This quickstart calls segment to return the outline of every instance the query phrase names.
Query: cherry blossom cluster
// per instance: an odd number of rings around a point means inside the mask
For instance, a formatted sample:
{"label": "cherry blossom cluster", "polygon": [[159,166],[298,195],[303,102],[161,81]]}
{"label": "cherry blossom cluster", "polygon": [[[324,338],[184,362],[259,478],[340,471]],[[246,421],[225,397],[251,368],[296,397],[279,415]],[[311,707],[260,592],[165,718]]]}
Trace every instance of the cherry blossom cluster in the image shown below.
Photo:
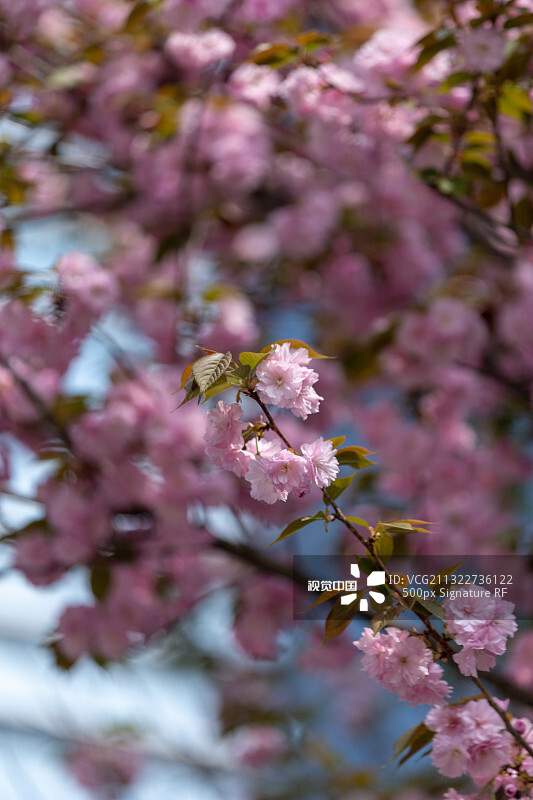
{"label": "cherry blossom cluster", "polygon": [[[500,774],[494,780],[494,789],[502,788],[505,796],[509,798],[519,797],[528,798],[533,797],[533,758],[514,744],[512,751],[512,763],[502,770]],[[533,722],[527,717],[514,718],[512,723],[515,730],[520,734],[530,746],[533,742]]]}
{"label": "cherry blossom cluster", "polygon": [[280,345],[276,343],[274,352],[258,365],[256,373],[258,379],[257,390],[260,397],[263,402],[282,408],[290,409],[294,415],[305,420],[309,415],[318,412],[320,402],[323,398],[318,395],[312,386],[318,381],[318,374],[307,366],[311,359],[306,348],[294,348],[286,342]]}
{"label": "cherry blossom cluster", "polygon": [[[453,778],[468,774],[479,787],[494,779],[494,788],[503,787],[506,797],[515,797],[519,791],[526,791],[521,796],[529,797],[533,780],[533,759],[516,745],[510,732],[506,730],[501,717],[484,698],[457,704],[435,707],[426,715],[425,724],[430,730],[435,732],[431,756],[433,763],[443,775]],[[531,722],[526,719],[513,719],[513,725],[530,744],[533,739]],[[508,703],[498,702],[504,710]]]}
{"label": "cherry blossom cluster", "polygon": [[514,604],[483,590],[480,597],[473,596],[473,592],[465,590],[463,595],[445,600],[443,604],[446,612],[446,628],[457,644],[461,645],[461,650],[453,656],[463,675],[477,677],[479,670],[490,670],[495,666],[496,657],[506,652],[508,638],[513,637],[518,628],[513,612]]}
{"label": "cherry blossom cluster", "polygon": [[397,693],[400,700],[408,703],[412,706],[423,704],[435,705],[444,703],[451,691],[450,685],[442,679],[443,671],[442,667],[434,661],[433,654],[420,638],[406,631],[392,628],[383,633],[374,634],[370,628],[365,628],[359,639],[353,643],[363,654],[361,665],[363,670],[378,681],[381,686],[391,693]]}
{"label": "cherry blossom cluster", "polygon": [[286,447],[276,438],[253,438],[244,443],[243,431],[247,425],[241,421],[242,409],[238,403],[227,404],[220,400],[216,408],[207,413],[208,425],[205,437],[207,443],[206,452],[215,465],[233,472],[240,477],[244,477],[251,485],[251,498],[272,504],[279,500],[286,501],[290,494],[301,497],[309,492],[312,486],[323,488],[329,486],[339,472],[339,467],[331,441],[321,437],[310,443],[301,445],[301,456]]}

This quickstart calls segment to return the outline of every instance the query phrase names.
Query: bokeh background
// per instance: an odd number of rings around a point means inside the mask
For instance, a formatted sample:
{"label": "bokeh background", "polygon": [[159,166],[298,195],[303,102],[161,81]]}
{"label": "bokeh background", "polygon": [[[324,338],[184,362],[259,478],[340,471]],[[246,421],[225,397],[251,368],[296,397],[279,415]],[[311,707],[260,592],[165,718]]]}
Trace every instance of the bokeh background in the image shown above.
{"label": "bokeh background", "polygon": [[[304,421],[282,412],[279,423],[298,446],[323,434],[372,450],[375,465],[359,471],[341,500],[346,511],[371,523],[410,518],[430,521],[432,534],[394,534],[395,553],[439,553],[454,563],[467,553],[519,554],[525,595],[530,587],[533,346],[533,162],[531,158],[533,3],[529,0],[166,0],[0,0],[0,800],[140,800],[173,798],[258,800],[426,800],[464,782],[443,780],[424,750],[400,766],[393,747],[400,734],[423,720],[428,707],[405,708],[362,672],[354,646],[365,621],[357,618],[324,645],[324,625],[293,618],[292,554],[361,554],[360,546],[339,527],[315,525],[268,549],[287,523],[320,507],[320,491],[270,506],[251,499],[247,482],[214,467],[205,456],[206,413],[221,397],[179,408],[181,373],[203,348],[255,352],[279,339],[303,340],[332,359],[315,361],[321,410]],[[507,655],[485,679],[518,715],[533,707],[533,631],[524,619]],[[447,664],[458,699],[472,690]],[[244,402],[245,419],[255,419],[252,405]]]}

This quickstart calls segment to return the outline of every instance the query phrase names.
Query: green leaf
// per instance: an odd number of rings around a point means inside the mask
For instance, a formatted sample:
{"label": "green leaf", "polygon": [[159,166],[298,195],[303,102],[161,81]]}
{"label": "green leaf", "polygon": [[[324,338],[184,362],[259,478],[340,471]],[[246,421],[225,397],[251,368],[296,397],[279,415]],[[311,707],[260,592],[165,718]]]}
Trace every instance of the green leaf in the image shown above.
{"label": "green leaf", "polygon": [[444,195],[459,196],[467,194],[471,188],[471,181],[466,178],[461,176],[449,177],[440,176],[434,183],[439,191]]}
{"label": "green leaf", "polygon": [[220,377],[230,365],[232,359],[232,355],[229,351],[224,354],[218,352],[202,357],[192,364],[192,374],[198,386],[201,393],[205,393]]}
{"label": "green leaf", "polygon": [[179,408],[194,398],[201,395],[201,393],[197,384],[191,374],[185,385],[186,393],[185,397],[182,401],[177,408]]}
{"label": "green leaf", "polygon": [[268,353],[264,352],[259,353],[251,352],[243,352],[239,354],[239,359],[242,364],[249,367],[252,370],[254,370],[260,362],[268,356]]}
{"label": "green leaf", "polygon": [[203,294],[203,298],[206,302],[211,303],[218,301],[225,298],[230,298],[241,297],[240,293],[235,290],[235,287],[230,284],[219,282],[208,285]]}
{"label": "green leaf", "polygon": [[328,495],[331,500],[336,500],[345,490],[351,483],[356,474],[357,473],[353,473],[353,474],[343,478],[339,478],[332,482],[328,488],[324,490],[324,495],[325,501],[327,504],[328,498]]}
{"label": "green leaf", "polygon": [[432,137],[435,133],[433,125],[429,124],[421,125],[416,128],[414,132],[406,142],[411,145],[417,151],[425,144],[428,139]]}
{"label": "green leaf", "polygon": [[415,520],[397,520],[384,523],[380,523],[380,525],[383,529],[392,534],[403,534],[417,532],[430,534],[432,532],[420,526],[430,524],[426,522]]}
{"label": "green leaf", "polygon": [[53,415],[55,420],[60,424],[64,426],[69,424],[87,410],[87,398],[83,395],[74,395],[69,397],[61,396],[57,399],[53,409]]}
{"label": "green leaf", "polygon": [[222,376],[206,391],[204,395],[204,399],[207,400],[216,395],[228,389],[233,387],[235,384],[229,380],[228,380],[226,376]]}
{"label": "green leaf", "polygon": [[456,71],[458,72],[451,73],[446,79],[439,87],[439,92],[444,93],[457,86],[467,82],[472,79],[472,74],[468,72],[464,71]]}
{"label": "green leaf", "polygon": [[361,525],[368,528],[369,527],[369,523],[363,519],[358,517],[353,516],[349,516],[345,518],[350,522],[359,525]]}
{"label": "green leaf", "polygon": [[400,749],[398,745],[402,737],[397,741],[395,748],[395,756],[399,755],[405,750],[409,751],[400,759],[399,766],[404,763],[423,748],[427,746],[433,739],[434,733],[427,728],[424,723],[420,723],[419,725],[407,732],[411,735],[404,739],[404,746]]}
{"label": "green leaf", "polygon": [[431,581],[430,584],[432,586],[439,586],[441,577],[442,578],[452,574],[464,561],[464,557],[460,562],[456,563],[456,564],[446,568],[435,574],[435,580]]}
{"label": "green leaf", "polygon": [[461,160],[464,170],[469,169],[475,175],[485,178],[490,178],[492,171],[493,165],[488,155],[476,148],[477,149],[467,149],[462,153]]}
{"label": "green leaf", "polygon": [[325,637],[323,641],[323,645],[329,640],[341,634],[348,626],[358,612],[359,601],[363,593],[363,590],[359,590],[356,597],[353,602],[348,605],[341,605],[341,598],[338,599],[327,617],[325,627]]}
{"label": "green leaf", "polygon": [[249,365],[243,365],[226,374],[227,379],[232,381],[236,383],[240,383],[245,380],[249,377],[251,370]]}
{"label": "green leaf", "polygon": [[533,13],[524,13],[512,18],[505,21],[503,27],[507,29],[533,24]]}
{"label": "green leaf", "polygon": [[373,545],[375,553],[381,557],[387,557],[393,554],[394,546],[394,541],[392,537],[389,533],[383,532],[379,536],[375,541]]}
{"label": "green leaf", "polygon": [[271,44],[265,43],[258,46],[254,51],[248,61],[260,65],[269,66],[273,68],[279,68],[293,61],[298,55],[298,48],[289,45],[285,43]]}
{"label": "green leaf", "polygon": [[367,557],[358,558],[358,563],[361,570],[365,575],[369,575],[373,571],[377,569],[381,569],[377,563],[373,558]]}
{"label": "green leaf", "polygon": [[399,615],[400,611],[399,607],[395,603],[391,603],[382,608],[374,615],[370,621],[370,626],[375,635],[384,628]]}
{"label": "green leaf", "polygon": [[137,32],[144,24],[147,16],[151,8],[151,4],[145,0],[141,0],[135,4],[126,21],[125,32],[129,34]]}
{"label": "green leaf", "polygon": [[481,130],[473,130],[466,133],[463,140],[471,147],[482,147],[492,151],[494,149],[494,145],[496,141],[496,137],[491,133]]}
{"label": "green leaf", "polygon": [[280,340],[277,340],[264,348],[261,352],[269,353],[274,345],[279,344],[289,343],[292,348],[297,349],[302,348],[306,349],[311,358],[328,359],[333,357],[323,355],[319,353],[306,343],[304,341],[295,339],[284,339]]}
{"label": "green leaf", "polygon": [[526,89],[512,82],[507,82],[501,87],[501,91],[497,103],[499,112],[507,116],[517,119],[521,121],[525,115],[531,115],[533,110],[530,96]]}
{"label": "green leaf", "polygon": [[346,465],[358,470],[375,464],[365,456],[371,452],[362,447],[354,446],[351,446],[339,449],[336,455],[337,460],[340,465]]}
{"label": "green leaf", "polygon": [[397,757],[414,742],[418,739],[423,732],[423,729],[428,730],[424,724],[425,723],[421,723],[405,731],[396,741],[394,747],[394,757]]}
{"label": "green leaf", "polygon": [[290,536],[294,533],[313,522],[320,519],[325,519],[325,513],[321,510],[312,516],[305,516],[291,522],[273,542],[268,546],[270,546]]}
{"label": "green leaf", "polygon": [[298,613],[306,613],[315,607],[319,605],[332,599],[332,598],[344,593],[344,590],[328,590],[321,593],[317,599],[304,611]]}
{"label": "green leaf", "polygon": [[344,436],[341,436],[337,437],[333,437],[328,440],[331,441],[333,449],[337,448],[345,441],[346,437]]}
{"label": "green leaf", "polygon": [[525,36],[525,41],[521,38],[513,42],[508,41],[507,46],[510,54],[506,61],[498,72],[498,77],[502,80],[510,80],[512,81],[522,79],[527,72],[531,59],[531,46],[530,37]]}
{"label": "green leaf", "polygon": [[411,728],[406,731],[399,736],[394,745],[394,757],[398,757],[409,745],[412,735],[417,731],[421,724],[419,724]]}
{"label": "green leaf", "polygon": [[425,45],[420,52],[416,62],[412,68],[414,72],[418,71],[433,59],[437,54],[446,49],[450,48],[456,44],[455,36],[445,29],[434,32],[434,38]]}
{"label": "green leaf", "polygon": [[438,618],[444,621],[445,615],[444,610],[441,605],[430,599],[422,598],[417,596],[415,605],[417,604],[421,605],[424,609]]}
{"label": "green leaf", "polygon": [[329,34],[315,30],[310,30],[296,36],[296,40],[300,46],[304,47],[309,52],[321,47],[332,45],[337,41],[336,38]]}

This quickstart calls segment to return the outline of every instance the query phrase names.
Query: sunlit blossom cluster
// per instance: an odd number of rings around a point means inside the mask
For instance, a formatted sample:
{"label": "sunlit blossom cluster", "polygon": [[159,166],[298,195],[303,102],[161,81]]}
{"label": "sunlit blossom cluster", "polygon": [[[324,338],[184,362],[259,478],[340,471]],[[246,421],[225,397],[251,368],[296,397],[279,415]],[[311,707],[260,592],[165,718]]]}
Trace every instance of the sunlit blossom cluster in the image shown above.
{"label": "sunlit blossom cluster", "polygon": [[257,369],[257,390],[260,397],[265,403],[269,403],[281,408],[290,409],[294,415],[305,420],[311,414],[316,413],[319,409],[320,402],[323,398],[318,395],[313,387],[318,380],[318,374],[307,366],[311,359],[305,348],[293,348],[286,342],[280,345],[276,344],[273,353],[260,363]]}
{"label": "sunlit blossom cluster", "polygon": [[279,500],[286,501],[290,494],[300,497],[308,493],[311,487],[326,488],[334,479],[340,470],[331,441],[321,437],[310,443],[301,445],[301,455],[284,446],[280,439],[269,437],[260,439],[253,437],[245,444],[242,431],[247,427],[241,420],[243,408],[237,403],[227,404],[219,400],[216,408],[207,413],[208,427],[205,435],[207,454],[215,465],[233,472],[249,481],[251,498],[272,504]]}
{"label": "sunlit blossom cluster", "polygon": [[378,681],[387,691],[398,694],[399,699],[413,706],[421,704],[442,705],[451,691],[451,686],[442,678],[443,668],[434,661],[432,652],[420,638],[404,630],[390,628],[384,633],[374,634],[369,628],[365,628],[360,638],[354,644],[363,654],[361,665],[364,671]]}

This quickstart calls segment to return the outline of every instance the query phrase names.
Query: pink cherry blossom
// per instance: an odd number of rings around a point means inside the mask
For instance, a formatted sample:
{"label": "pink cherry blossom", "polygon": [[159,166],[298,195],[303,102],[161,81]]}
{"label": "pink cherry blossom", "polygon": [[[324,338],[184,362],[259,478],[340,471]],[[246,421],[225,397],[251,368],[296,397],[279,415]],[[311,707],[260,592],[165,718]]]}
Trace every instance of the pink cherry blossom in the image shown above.
{"label": "pink cherry blossom", "polygon": [[239,99],[250,103],[262,109],[266,109],[269,105],[273,97],[277,92],[280,82],[278,75],[268,67],[264,67],[251,63],[245,63],[238,67],[232,74],[229,82],[229,86],[234,95]]}
{"label": "pink cherry blossom", "polygon": [[258,384],[257,388],[262,400],[273,404],[281,408],[289,408],[293,406],[302,390],[304,375],[301,369],[296,365],[269,357],[257,369]]}
{"label": "pink cherry blossom", "polygon": [[336,477],[339,471],[339,466],[335,454],[337,453],[330,440],[325,440],[320,437],[310,444],[303,444],[300,449],[304,457],[307,461],[312,477],[313,482],[317,487],[322,488],[329,486]]}
{"label": "pink cherry blossom", "polygon": [[257,457],[249,462],[245,476],[251,485],[250,493],[252,498],[269,504],[273,504],[279,500],[285,501],[289,494],[288,490],[277,487],[274,483],[271,473],[269,460],[262,457]]}
{"label": "pink cherry blossom", "polygon": [[359,640],[353,644],[364,653],[361,666],[368,674],[376,678],[381,685],[390,692],[397,692],[400,699],[412,705],[428,703],[432,705],[442,704],[452,688],[442,679],[443,671],[439,664],[434,663],[431,652],[420,639],[403,630],[389,629],[384,633],[373,634],[369,628],[365,628]]}
{"label": "pink cherry blossom", "polygon": [[518,627],[513,614],[514,605],[485,591],[471,587],[462,592],[460,596],[446,599],[443,604],[446,611],[447,629],[458,644],[462,645],[462,650],[453,657],[464,675],[477,677],[477,669],[490,670],[495,664],[495,656],[505,653],[508,638],[514,636]]}
{"label": "pink cherry blossom", "polygon": [[296,416],[304,420],[310,415],[318,412],[323,397],[319,396],[312,386],[318,380],[318,376],[313,370],[308,370],[302,384],[301,390],[291,408],[292,413]]}
{"label": "pink cherry blossom", "polygon": [[462,61],[463,69],[474,72],[493,72],[500,68],[504,60],[506,40],[502,32],[492,28],[478,27],[459,34],[458,53]]}
{"label": "pink cherry blossom", "polygon": [[468,761],[468,755],[462,742],[458,741],[456,737],[443,734],[434,740],[431,757],[434,764],[440,772],[448,777],[458,777],[466,772]]}
{"label": "pink cherry blossom", "polygon": [[283,449],[276,453],[269,459],[268,464],[269,471],[274,485],[278,489],[282,491],[288,490],[300,495],[307,493],[309,480],[308,465],[305,459],[287,449]]}
{"label": "pink cherry blossom", "polygon": [[468,795],[462,792],[460,794],[456,789],[451,788],[443,795],[443,800],[474,800],[475,795]]}
{"label": "pink cherry blossom", "polygon": [[304,365],[309,364],[310,357],[304,348],[292,349],[287,341],[281,345],[276,345],[274,352],[260,363],[256,372],[258,380],[257,390],[262,400],[282,408],[290,408],[296,416],[306,419],[309,414],[317,412],[321,398],[312,387],[318,379],[318,373]]}
{"label": "pink cherry blossom", "polygon": [[216,408],[207,413],[208,426],[204,438],[209,446],[222,445],[226,447],[241,447],[245,444],[241,433],[246,426],[241,420],[242,416],[242,407],[237,403],[226,404],[224,401],[218,401]]}
{"label": "pink cherry blossom", "polygon": [[308,467],[305,459],[287,449],[281,449],[275,444],[266,443],[266,446],[255,451],[260,453],[249,461],[245,476],[251,485],[251,497],[271,504],[279,500],[286,501],[291,492],[300,497],[309,491],[309,476]]}
{"label": "pink cherry blossom", "polygon": [[187,73],[193,74],[201,71],[212,64],[231,58],[235,49],[235,43],[231,37],[222,30],[212,29],[204,32],[195,34],[176,31],[171,34],[166,43],[166,48],[173,61]]}
{"label": "pink cherry blossom", "polygon": [[511,738],[498,714],[485,699],[469,701],[455,707],[446,707],[441,710],[432,710],[426,717],[425,723],[429,729],[435,731],[431,755],[433,762],[442,774],[448,777],[458,777],[466,772],[480,785],[497,775],[502,767],[510,758]]}
{"label": "pink cherry blossom", "polygon": [[243,477],[247,469],[250,455],[244,448],[244,439],[241,433],[246,426],[241,420],[242,410],[239,404],[235,403],[228,405],[222,401],[218,401],[216,408],[207,413],[208,425],[204,438],[206,442],[206,454],[216,466],[235,472],[238,476]]}

